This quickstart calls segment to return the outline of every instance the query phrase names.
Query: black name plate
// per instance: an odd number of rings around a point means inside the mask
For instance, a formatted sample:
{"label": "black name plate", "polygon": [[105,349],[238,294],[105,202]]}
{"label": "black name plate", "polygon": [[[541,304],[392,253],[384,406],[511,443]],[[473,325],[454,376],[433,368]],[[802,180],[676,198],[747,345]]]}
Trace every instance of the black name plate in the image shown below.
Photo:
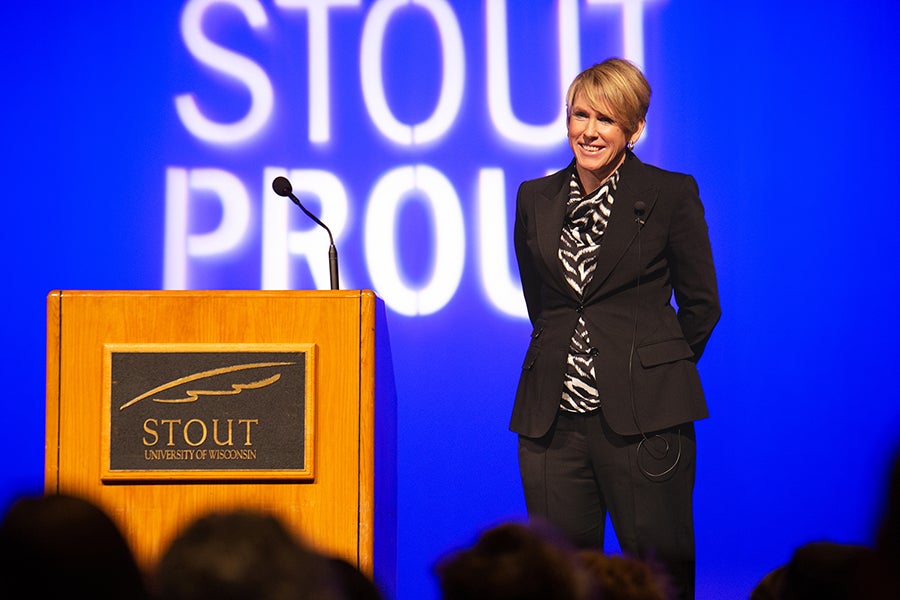
{"label": "black name plate", "polygon": [[315,345],[309,344],[196,345],[168,344],[105,345],[105,383],[104,438],[102,480],[291,479],[313,479],[315,392]]}

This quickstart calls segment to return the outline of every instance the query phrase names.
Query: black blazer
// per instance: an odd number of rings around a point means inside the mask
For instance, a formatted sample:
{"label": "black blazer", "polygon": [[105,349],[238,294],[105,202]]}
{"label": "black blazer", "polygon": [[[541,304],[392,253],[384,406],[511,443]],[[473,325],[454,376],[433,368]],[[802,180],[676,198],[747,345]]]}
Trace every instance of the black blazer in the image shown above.
{"label": "black blazer", "polygon": [[[646,165],[629,151],[620,171],[620,179],[592,278],[581,300],[565,281],[558,253],[573,164],[549,176],[523,182],[518,191],[513,239],[524,295],[533,331],[523,365],[509,429],[528,437],[540,437],[550,430],[560,405],[569,344],[580,314],[584,315],[590,337],[601,406],[608,423],[620,435],[647,433],[709,416],[696,364],[720,316],[716,277],[703,207],[694,177]],[[644,202],[643,225],[636,218],[635,203]]]}

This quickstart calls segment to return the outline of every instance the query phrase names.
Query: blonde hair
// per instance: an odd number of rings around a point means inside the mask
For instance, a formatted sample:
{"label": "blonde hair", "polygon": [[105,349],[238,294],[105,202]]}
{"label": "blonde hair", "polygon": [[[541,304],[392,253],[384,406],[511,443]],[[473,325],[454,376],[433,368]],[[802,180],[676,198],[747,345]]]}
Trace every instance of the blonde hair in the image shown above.
{"label": "blonde hair", "polygon": [[632,62],[618,58],[611,58],[583,70],[570,84],[566,97],[567,116],[569,116],[574,99],[578,93],[583,93],[592,109],[607,113],[629,135],[637,131],[639,124],[645,120],[650,102],[651,88],[643,74]]}

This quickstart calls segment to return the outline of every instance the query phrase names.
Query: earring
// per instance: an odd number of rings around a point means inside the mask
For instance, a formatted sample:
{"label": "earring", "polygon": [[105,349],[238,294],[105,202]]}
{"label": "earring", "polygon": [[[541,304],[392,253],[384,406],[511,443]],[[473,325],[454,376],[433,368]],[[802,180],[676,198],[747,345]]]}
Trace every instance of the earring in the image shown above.
{"label": "earring", "polygon": [[633,150],[635,143],[634,141],[629,141],[627,145],[628,150]]}

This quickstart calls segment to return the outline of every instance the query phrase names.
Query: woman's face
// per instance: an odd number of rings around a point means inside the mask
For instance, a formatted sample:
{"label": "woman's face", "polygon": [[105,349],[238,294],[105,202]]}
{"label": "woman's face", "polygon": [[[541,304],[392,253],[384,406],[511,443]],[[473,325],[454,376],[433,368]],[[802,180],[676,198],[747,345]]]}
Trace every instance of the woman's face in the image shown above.
{"label": "woman's face", "polygon": [[567,121],[568,138],[576,160],[577,169],[586,193],[590,193],[614,172],[625,158],[627,142],[638,139],[644,123],[639,124],[639,130],[630,136],[609,115],[590,107],[583,93],[578,91],[569,110]]}

